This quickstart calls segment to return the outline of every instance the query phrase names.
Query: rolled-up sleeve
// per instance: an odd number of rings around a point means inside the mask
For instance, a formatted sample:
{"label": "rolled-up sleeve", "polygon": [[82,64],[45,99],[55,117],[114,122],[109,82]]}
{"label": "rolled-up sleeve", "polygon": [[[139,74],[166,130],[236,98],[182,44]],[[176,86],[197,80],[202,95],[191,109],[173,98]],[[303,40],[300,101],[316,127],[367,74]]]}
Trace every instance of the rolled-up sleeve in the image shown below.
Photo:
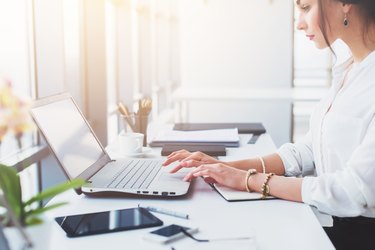
{"label": "rolled-up sleeve", "polygon": [[315,167],[312,146],[311,131],[309,131],[304,137],[303,139],[295,143],[287,143],[283,145],[278,149],[277,153],[281,158],[283,162],[285,170],[285,176],[300,176],[313,175],[315,172]]}
{"label": "rolled-up sleeve", "polygon": [[369,126],[362,142],[353,152],[343,169],[334,173],[324,174],[318,177],[305,177],[302,184],[302,200],[306,203],[315,206],[321,211],[335,216],[348,217],[363,215],[368,215],[373,216],[375,212],[375,151],[375,120],[373,119]]}

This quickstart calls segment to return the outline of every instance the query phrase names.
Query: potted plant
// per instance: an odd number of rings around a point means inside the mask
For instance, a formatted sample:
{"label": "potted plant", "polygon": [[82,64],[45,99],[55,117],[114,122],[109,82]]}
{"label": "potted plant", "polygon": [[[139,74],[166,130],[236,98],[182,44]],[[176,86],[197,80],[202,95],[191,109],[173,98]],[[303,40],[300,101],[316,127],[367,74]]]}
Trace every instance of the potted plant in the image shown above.
{"label": "potted plant", "polygon": [[[40,202],[70,189],[82,186],[86,182],[83,180],[75,180],[63,183],[45,190],[39,193],[25,201],[22,196],[22,190],[19,176],[16,170],[10,167],[0,164],[0,193],[3,197],[0,201],[0,207],[6,208],[5,217],[4,215],[0,217],[0,223],[6,226],[5,231],[7,238],[10,238],[9,242],[11,246],[14,245],[12,241],[13,237],[19,235],[20,228],[16,229],[14,228],[15,224],[19,224],[21,231],[26,231],[26,234],[30,237],[33,244],[33,249],[48,249],[48,236],[46,236],[50,230],[46,226],[49,222],[42,216],[45,212],[63,205],[67,203],[65,202],[59,203],[42,207],[39,206]],[[12,222],[11,217],[17,221],[17,223]],[[39,237],[41,239],[41,243],[37,241]],[[20,240],[18,240],[19,245]]]}

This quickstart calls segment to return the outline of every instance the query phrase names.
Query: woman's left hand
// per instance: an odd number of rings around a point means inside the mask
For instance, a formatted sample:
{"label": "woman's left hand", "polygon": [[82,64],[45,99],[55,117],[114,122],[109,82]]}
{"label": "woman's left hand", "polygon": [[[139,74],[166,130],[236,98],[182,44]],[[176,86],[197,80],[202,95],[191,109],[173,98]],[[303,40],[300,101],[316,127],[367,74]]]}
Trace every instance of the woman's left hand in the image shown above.
{"label": "woman's left hand", "polygon": [[201,165],[193,170],[188,174],[184,177],[184,181],[190,181],[196,177],[201,176],[205,178],[209,177],[215,180],[213,181],[215,182],[228,187],[239,190],[246,190],[245,181],[246,171],[231,167],[222,163],[216,163],[212,164],[205,164]]}

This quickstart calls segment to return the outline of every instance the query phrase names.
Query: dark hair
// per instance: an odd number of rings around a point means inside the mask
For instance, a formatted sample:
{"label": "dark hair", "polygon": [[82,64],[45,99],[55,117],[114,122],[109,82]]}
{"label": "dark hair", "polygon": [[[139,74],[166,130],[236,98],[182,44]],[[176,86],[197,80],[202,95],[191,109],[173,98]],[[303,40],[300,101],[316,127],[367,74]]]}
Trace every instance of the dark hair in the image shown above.
{"label": "dark hair", "polygon": [[324,2],[327,1],[338,1],[344,4],[351,4],[355,5],[358,9],[362,17],[364,24],[364,31],[363,38],[365,42],[366,40],[366,35],[369,31],[370,26],[375,23],[375,0],[318,0],[319,6],[319,10],[320,14],[319,21],[320,28],[322,32],[324,38],[331,51],[334,53],[334,52],[331,47],[328,40],[327,31],[325,10],[325,6]]}

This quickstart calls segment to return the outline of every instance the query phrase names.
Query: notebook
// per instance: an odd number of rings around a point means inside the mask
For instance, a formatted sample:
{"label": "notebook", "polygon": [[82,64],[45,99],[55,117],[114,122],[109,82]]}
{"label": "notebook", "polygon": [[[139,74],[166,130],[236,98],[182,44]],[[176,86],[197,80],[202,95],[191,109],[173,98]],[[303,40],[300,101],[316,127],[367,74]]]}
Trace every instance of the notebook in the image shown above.
{"label": "notebook", "polygon": [[115,193],[169,197],[186,195],[191,184],[182,180],[189,170],[182,170],[175,174],[169,174],[168,170],[174,166],[173,164],[167,167],[162,167],[163,158],[161,157],[155,159],[135,158],[111,159],[99,141],[97,137],[70,94],[64,93],[35,101],[30,111],[31,115],[63,170],[66,175],[70,180],[78,178],[86,180],[87,184],[77,191],[78,193],[91,194],[104,194]]}
{"label": "notebook", "polygon": [[266,130],[262,123],[176,123],[173,128],[173,130],[187,131],[200,130],[226,129],[229,128],[237,128],[239,134],[254,134],[248,142],[248,144],[255,144],[259,138],[261,134],[267,133],[266,132]]}
{"label": "notebook", "polygon": [[[217,183],[211,184],[213,183],[207,183],[215,190],[226,200],[230,202],[237,201],[243,201],[258,200],[262,200],[261,198],[261,194],[256,192],[248,193],[250,192],[236,190],[219,184]],[[264,199],[267,200],[271,199],[275,199],[277,198],[272,196],[268,196]]]}
{"label": "notebook", "polygon": [[226,149],[224,145],[217,144],[203,144],[199,145],[181,144],[176,145],[170,144],[165,144],[162,149],[161,154],[163,156],[167,156],[173,152],[184,149],[190,152],[192,152],[199,151],[211,156],[225,156],[226,154]]}
{"label": "notebook", "polygon": [[232,128],[236,128],[238,129],[238,133],[243,134],[252,134],[259,135],[265,133],[266,131],[262,123],[176,123],[173,128],[175,130],[187,131],[196,130],[222,129]]}
{"label": "notebook", "polygon": [[228,128],[226,129],[204,130],[189,131],[167,130],[160,130],[152,139],[151,146],[162,146],[167,144],[176,145],[182,144],[187,145],[203,145],[212,144],[219,145],[217,144],[223,145],[226,147],[238,147],[240,143],[240,139],[239,137],[237,128]]}

